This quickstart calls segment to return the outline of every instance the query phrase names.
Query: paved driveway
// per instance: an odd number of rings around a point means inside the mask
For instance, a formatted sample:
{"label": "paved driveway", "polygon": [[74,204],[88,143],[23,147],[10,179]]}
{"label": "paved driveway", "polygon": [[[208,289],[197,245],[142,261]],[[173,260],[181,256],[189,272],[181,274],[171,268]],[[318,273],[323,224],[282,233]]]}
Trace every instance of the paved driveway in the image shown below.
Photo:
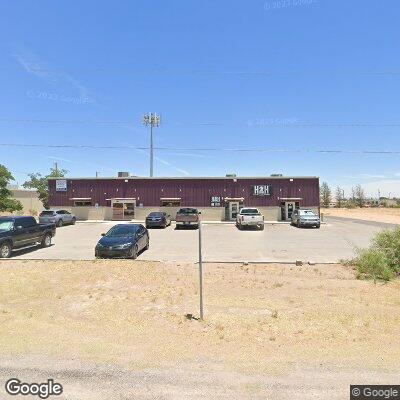
{"label": "paved driveway", "polygon": [[[334,262],[354,256],[354,247],[366,247],[375,233],[388,226],[384,224],[365,222],[359,220],[333,219],[328,219],[321,229],[300,229],[284,224],[266,225],[265,231],[240,231],[232,224],[204,224],[202,229],[203,235],[203,261],[231,262],[293,262],[297,260],[319,262]],[[74,226],[67,226],[57,229],[57,233],[50,248],[42,249],[30,249],[14,253],[14,258],[33,259],[94,259],[94,248],[102,232],[106,232],[114,223],[110,222],[93,223],[78,223]],[[142,253],[138,258],[144,260],[183,261],[194,262],[198,260],[198,230],[176,230],[171,226],[165,230],[157,229],[150,230],[150,249]]]}

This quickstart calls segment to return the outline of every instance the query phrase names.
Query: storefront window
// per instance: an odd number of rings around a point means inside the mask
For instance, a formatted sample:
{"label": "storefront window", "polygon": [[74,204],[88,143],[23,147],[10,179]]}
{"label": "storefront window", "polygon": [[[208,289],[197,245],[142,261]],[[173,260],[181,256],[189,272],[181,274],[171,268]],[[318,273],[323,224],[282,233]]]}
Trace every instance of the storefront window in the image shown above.
{"label": "storefront window", "polygon": [[92,205],[90,200],[86,201],[74,201],[74,206],[90,206]]}

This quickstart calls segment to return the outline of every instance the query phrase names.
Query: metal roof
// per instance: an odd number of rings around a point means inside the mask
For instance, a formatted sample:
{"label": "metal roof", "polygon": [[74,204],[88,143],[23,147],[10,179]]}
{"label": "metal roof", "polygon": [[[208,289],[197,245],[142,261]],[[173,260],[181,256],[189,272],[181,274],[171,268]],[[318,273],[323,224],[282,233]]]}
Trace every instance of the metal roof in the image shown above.
{"label": "metal roof", "polygon": [[48,178],[50,180],[235,180],[258,179],[283,180],[286,179],[318,179],[320,178],[317,176],[266,176],[232,177],[173,177],[140,177],[136,176],[126,177],[118,177],[112,176],[114,177],[64,177],[60,178],[52,177]]}

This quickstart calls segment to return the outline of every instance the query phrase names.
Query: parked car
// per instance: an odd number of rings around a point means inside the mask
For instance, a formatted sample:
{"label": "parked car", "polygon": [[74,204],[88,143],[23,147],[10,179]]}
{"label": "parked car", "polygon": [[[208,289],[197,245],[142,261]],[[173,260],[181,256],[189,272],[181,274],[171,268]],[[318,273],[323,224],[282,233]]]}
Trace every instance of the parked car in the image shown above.
{"label": "parked car", "polygon": [[65,224],[70,224],[74,225],[76,221],[76,217],[72,214],[69,212],[65,210],[45,210],[40,213],[39,218],[39,222],[42,223],[54,223],[57,227],[61,227]]}
{"label": "parked car", "polygon": [[136,259],[140,251],[149,249],[149,234],[147,229],[141,224],[117,224],[110,229],[107,233],[103,233],[95,248],[95,254],[96,258],[105,258],[112,257]]}
{"label": "parked car", "polygon": [[177,212],[176,217],[176,228],[179,229],[184,226],[187,227],[191,226],[197,228],[199,227],[199,220],[200,222],[199,216],[201,213],[195,208],[182,208]]}
{"label": "parked car", "polygon": [[245,227],[255,227],[261,230],[264,230],[264,217],[257,208],[242,208],[237,215],[236,221],[236,225],[240,231]]}
{"label": "parked car", "polygon": [[56,232],[54,224],[38,224],[34,217],[26,216],[12,216],[8,217],[0,217],[0,258],[9,258],[14,250],[38,244],[44,247],[49,247],[51,244],[52,237],[54,237]]}
{"label": "parked car", "polygon": [[145,222],[146,226],[146,228],[157,227],[161,227],[166,228],[166,227],[171,225],[171,216],[168,214],[164,212],[151,212],[146,218]]}
{"label": "parked car", "polygon": [[320,217],[311,210],[307,209],[298,209],[293,211],[291,221],[291,225],[296,225],[298,228],[303,227],[313,227],[320,228],[321,223],[320,221]]}

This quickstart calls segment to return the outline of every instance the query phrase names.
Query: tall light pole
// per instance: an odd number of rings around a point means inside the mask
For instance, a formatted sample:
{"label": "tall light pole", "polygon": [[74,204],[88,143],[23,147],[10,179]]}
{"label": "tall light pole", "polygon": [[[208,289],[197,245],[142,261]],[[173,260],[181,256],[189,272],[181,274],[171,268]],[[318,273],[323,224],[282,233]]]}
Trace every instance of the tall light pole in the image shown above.
{"label": "tall light pole", "polygon": [[142,119],[143,125],[148,126],[150,126],[150,177],[153,177],[153,127],[157,127],[160,125],[161,121],[161,116],[160,116],[155,113],[151,113],[149,114],[145,114]]}

